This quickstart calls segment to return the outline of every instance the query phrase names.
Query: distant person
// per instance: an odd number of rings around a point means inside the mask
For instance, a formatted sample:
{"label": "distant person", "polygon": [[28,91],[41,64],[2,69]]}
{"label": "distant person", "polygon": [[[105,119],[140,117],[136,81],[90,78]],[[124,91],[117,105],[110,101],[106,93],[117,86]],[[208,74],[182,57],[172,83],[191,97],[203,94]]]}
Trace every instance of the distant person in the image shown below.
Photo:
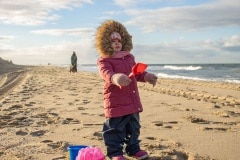
{"label": "distant person", "polygon": [[77,56],[74,50],[73,53],[71,57],[71,63],[70,72],[77,72]]}

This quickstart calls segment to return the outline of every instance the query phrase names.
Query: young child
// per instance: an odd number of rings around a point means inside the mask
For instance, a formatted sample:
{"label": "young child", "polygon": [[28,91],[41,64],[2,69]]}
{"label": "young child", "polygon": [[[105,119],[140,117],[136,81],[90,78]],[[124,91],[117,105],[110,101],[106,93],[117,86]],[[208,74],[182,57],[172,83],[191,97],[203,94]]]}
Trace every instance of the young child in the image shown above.
{"label": "young child", "polygon": [[107,20],[98,27],[96,34],[96,47],[100,55],[97,63],[99,68],[99,72],[104,82],[104,91],[103,95],[104,103],[104,109],[106,120],[103,126],[103,136],[105,144],[107,148],[107,156],[113,160],[125,160],[123,153],[123,146],[126,145],[125,150],[126,154],[140,160],[148,157],[148,153],[145,151],[140,149],[140,142],[139,137],[140,133],[139,112],[144,111],[141,103],[137,86],[137,81],[144,82],[148,82],[154,86],[156,85],[157,77],[153,74],[145,72],[130,79],[128,76],[131,72],[132,67],[136,64],[134,57],[130,52],[132,48],[132,41],[131,37],[124,26],[119,22],[112,20]]}

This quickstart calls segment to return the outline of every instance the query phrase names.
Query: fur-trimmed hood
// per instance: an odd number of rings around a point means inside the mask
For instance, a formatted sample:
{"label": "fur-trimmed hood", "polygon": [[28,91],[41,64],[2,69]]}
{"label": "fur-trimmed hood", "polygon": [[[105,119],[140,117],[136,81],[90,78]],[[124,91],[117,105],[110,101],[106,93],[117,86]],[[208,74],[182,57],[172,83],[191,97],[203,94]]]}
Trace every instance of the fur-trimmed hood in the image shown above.
{"label": "fur-trimmed hood", "polygon": [[97,28],[95,40],[95,45],[98,52],[101,56],[110,56],[114,54],[113,48],[111,46],[111,35],[113,32],[117,32],[120,34],[121,38],[122,47],[122,51],[126,51],[130,52],[132,49],[133,48],[132,43],[132,37],[128,32],[124,26],[119,22],[112,20],[106,20]]}

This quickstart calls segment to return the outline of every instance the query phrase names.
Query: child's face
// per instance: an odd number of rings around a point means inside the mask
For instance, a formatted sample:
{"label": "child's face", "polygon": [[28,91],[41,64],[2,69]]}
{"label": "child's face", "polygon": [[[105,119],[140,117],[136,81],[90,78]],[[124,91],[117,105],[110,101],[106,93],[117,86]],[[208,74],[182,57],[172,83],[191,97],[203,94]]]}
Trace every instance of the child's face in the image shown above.
{"label": "child's face", "polygon": [[112,39],[111,45],[115,53],[116,52],[123,50],[122,49],[122,44],[120,40],[116,39],[114,39],[113,41]]}

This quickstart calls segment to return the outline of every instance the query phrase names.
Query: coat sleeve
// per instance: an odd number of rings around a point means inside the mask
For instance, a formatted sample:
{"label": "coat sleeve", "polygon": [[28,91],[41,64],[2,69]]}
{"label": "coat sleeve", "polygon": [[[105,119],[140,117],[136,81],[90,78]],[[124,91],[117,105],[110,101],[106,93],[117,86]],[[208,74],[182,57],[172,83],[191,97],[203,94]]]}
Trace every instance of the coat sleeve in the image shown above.
{"label": "coat sleeve", "polygon": [[140,82],[145,82],[144,78],[147,73],[145,70],[144,72],[140,74],[135,76],[136,80]]}
{"label": "coat sleeve", "polygon": [[115,74],[113,70],[113,68],[110,62],[106,61],[105,60],[100,58],[97,63],[99,71],[99,73],[103,80],[108,83],[111,83],[111,78],[113,75],[114,74]]}

